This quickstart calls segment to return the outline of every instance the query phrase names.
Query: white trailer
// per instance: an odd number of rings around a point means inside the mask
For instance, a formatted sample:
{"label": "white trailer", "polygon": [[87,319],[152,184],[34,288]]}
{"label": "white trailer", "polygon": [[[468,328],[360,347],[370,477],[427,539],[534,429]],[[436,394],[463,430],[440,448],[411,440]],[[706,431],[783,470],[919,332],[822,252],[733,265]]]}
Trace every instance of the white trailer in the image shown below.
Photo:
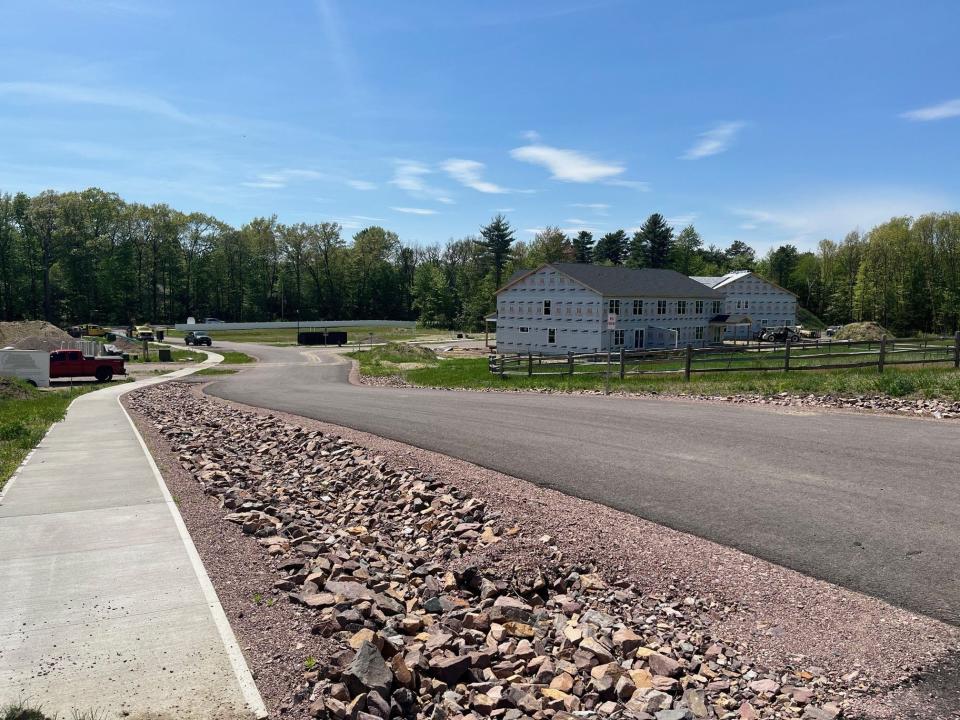
{"label": "white trailer", "polygon": [[12,349],[1,349],[0,354],[0,376],[14,377],[23,379],[38,387],[50,387],[49,371],[50,359],[50,354],[45,351],[22,350]]}

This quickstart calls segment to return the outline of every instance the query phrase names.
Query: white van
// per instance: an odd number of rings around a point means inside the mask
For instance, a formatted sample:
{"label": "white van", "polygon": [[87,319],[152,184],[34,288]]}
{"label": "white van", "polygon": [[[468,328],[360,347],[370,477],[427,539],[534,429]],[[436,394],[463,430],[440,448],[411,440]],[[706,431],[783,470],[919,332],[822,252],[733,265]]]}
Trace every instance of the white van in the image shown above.
{"label": "white van", "polygon": [[45,351],[22,350],[12,349],[0,349],[0,376],[17,377],[25,380],[37,387],[50,387],[49,373],[50,357],[49,353]]}

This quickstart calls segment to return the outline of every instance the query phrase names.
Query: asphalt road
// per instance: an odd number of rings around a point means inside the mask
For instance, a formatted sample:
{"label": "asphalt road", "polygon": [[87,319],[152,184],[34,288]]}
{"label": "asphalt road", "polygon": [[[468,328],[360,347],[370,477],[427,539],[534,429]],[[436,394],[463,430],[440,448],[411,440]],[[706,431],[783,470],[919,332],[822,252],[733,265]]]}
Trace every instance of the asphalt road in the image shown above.
{"label": "asphalt road", "polygon": [[236,344],[263,361],[258,367],[216,382],[208,390],[213,395],[335,423],[450,455],[722,543],[774,562],[954,624],[960,624],[960,423],[821,411],[785,412],[767,408],[663,400],[506,393],[477,393],[350,386],[347,363],[330,352]]}

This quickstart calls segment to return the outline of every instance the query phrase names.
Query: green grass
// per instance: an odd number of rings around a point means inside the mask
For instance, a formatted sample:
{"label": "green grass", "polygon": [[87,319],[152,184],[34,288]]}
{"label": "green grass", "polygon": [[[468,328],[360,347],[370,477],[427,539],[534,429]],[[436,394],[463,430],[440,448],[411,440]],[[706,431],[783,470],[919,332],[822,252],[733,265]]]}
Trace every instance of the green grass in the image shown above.
{"label": "green grass", "polygon": [[212,367],[204,368],[195,373],[196,375],[211,376],[225,375],[234,374],[239,371],[233,369],[217,367]]}
{"label": "green grass", "polygon": [[[610,388],[616,392],[715,395],[752,394],[771,395],[786,393],[852,396],[857,395],[885,395],[893,397],[918,397],[960,400],[960,373],[949,366],[889,368],[882,374],[873,369],[852,369],[796,372],[734,372],[697,374],[688,384],[678,375],[629,376],[621,382],[614,362]],[[413,385],[470,389],[551,389],[559,391],[599,390],[604,387],[604,374],[564,376],[551,375],[509,376],[502,379],[488,371],[487,358],[448,359],[438,360],[426,367],[411,369],[397,369],[361,352],[351,354],[359,360],[362,372],[369,375],[400,375]]]}
{"label": "green grass", "polygon": [[426,364],[435,366],[439,361],[434,352],[429,349],[403,343],[391,342],[387,344],[356,352],[347,353],[348,356],[358,359],[365,374],[377,376],[385,376],[399,374],[404,370],[408,370],[411,364]]}
{"label": "green grass", "polygon": [[74,398],[87,392],[98,389],[104,386],[91,384],[52,390],[38,390],[23,381],[0,377],[0,487],[3,486],[30,450],[37,445],[51,424],[63,418],[66,408]]}
{"label": "green grass", "polygon": [[[56,714],[48,715],[43,710],[42,705],[32,705],[23,700],[0,706],[0,720],[61,720]],[[105,711],[97,710],[81,711],[74,709],[70,715],[70,720],[107,720],[108,715]]]}
{"label": "green grass", "polygon": [[[346,327],[328,328],[332,331],[346,331],[348,335],[348,343],[368,343],[372,333],[374,343],[434,338],[449,339],[455,337],[455,331],[420,328],[408,328],[384,326],[371,326],[369,327]],[[297,328],[278,329],[236,330],[212,330],[208,331],[214,342],[221,341],[246,342],[262,344],[295,345],[297,341]],[[322,330],[323,326],[303,324],[301,331]],[[170,337],[182,337],[185,333],[175,330],[169,330],[166,335]]]}
{"label": "green grass", "polygon": [[236,351],[227,351],[219,349],[211,348],[211,350],[223,356],[225,364],[244,364],[256,362],[256,359],[244,353]]}

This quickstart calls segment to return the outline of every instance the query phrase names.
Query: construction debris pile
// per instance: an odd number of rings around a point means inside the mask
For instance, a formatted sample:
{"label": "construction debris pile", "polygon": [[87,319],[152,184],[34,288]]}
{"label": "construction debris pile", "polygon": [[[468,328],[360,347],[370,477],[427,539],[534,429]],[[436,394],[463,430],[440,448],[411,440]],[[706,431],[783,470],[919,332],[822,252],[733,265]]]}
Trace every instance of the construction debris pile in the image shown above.
{"label": "construction debris pile", "polygon": [[775,670],[754,666],[737,645],[711,636],[711,621],[725,613],[716,603],[666,587],[659,596],[642,595],[629,584],[603,574],[596,565],[571,563],[550,536],[526,537],[523,527],[508,526],[481,500],[411,470],[395,468],[350,442],[215,401],[198,403],[185,385],[169,384],[136,392],[129,402],[166,437],[183,466],[224,509],[224,521],[236,523],[265,548],[277,571],[274,591],[313,615],[312,632],[338,642],[339,651],[307,663],[302,698],[315,718],[494,718],[498,719],[600,717],[670,720],[701,718],[798,718],[826,720],[838,717],[844,689],[798,657],[796,665]]}

